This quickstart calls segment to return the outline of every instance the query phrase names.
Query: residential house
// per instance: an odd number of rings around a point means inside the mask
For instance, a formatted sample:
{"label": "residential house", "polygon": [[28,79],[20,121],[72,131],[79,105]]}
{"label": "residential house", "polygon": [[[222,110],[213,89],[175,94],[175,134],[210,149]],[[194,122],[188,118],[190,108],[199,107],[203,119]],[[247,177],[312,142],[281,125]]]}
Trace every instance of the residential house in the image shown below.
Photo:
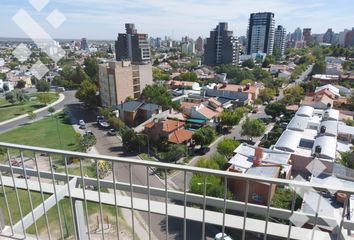
{"label": "residential house", "polygon": [[300,106],[310,106],[317,109],[325,109],[332,108],[334,104],[334,100],[328,95],[332,94],[328,91],[326,90],[324,90],[324,94],[309,96],[308,95],[303,98],[300,103]]}
{"label": "residential house", "polygon": [[136,126],[142,123],[151,118],[157,114],[161,113],[162,109],[161,106],[159,106],[155,104],[148,103],[144,104],[143,102],[137,101],[129,101],[131,102],[126,102],[116,106],[113,108],[119,112],[119,118],[123,120],[126,125],[133,127],[131,126]]}
{"label": "residential house", "polygon": [[339,81],[339,75],[328,75],[320,74],[316,74],[312,76],[312,80],[316,80],[320,82],[322,84],[337,84]]}
{"label": "residential house", "polygon": [[215,125],[217,120],[217,119],[224,110],[223,108],[223,104],[214,98],[209,98],[208,100],[201,102],[183,102],[181,103],[181,107],[182,111],[190,118],[186,121],[189,122],[195,120],[199,122],[204,124]]}
{"label": "residential house", "polygon": [[148,135],[149,138],[153,141],[161,141],[165,140],[171,143],[180,144],[186,144],[190,142],[192,138],[193,132],[184,129],[185,124],[184,122],[168,119],[156,119],[156,120],[145,125],[144,133]]}
{"label": "residential house", "polygon": [[[282,178],[289,179],[291,175],[290,153],[266,149],[243,143],[235,150],[235,156],[230,159],[229,163],[231,164],[227,171],[245,174],[267,177],[274,178]],[[270,185],[265,183],[252,181],[253,182],[249,182],[249,191],[248,202],[258,204],[267,205],[269,191],[270,193],[270,201],[271,201],[276,189],[276,185]],[[228,179],[228,186],[233,194],[235,199],[239,201],[245,201],[246,195],[247,182],[243,180]]]}
{"label": "residential house", "polygon": [[340,76],[343,72],[343,68],[341,64],[327,64],[326,66],[326,70],[325,74],[328,75],[333,75]]}
{"label": "residential house", "polygon": [[205,96],[214,97],[220,97],[232,100],[235,105],[240,106],[246,105],[256,100],[258,97],[260,89],[258,86],[248,84],[248,85],[244,86],[224,83],[225,84],[219,84],[215,85],[213,89],[208,88],[204,88],[204,92]]}

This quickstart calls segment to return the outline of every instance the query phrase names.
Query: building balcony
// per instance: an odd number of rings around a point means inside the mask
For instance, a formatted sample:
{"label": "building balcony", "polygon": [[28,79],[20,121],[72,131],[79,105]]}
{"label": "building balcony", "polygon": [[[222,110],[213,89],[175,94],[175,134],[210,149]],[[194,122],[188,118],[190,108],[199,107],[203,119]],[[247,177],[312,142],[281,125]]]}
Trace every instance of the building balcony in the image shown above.
{"label": "building balcony", "polygon": [[[4,143],[0,143],[4,156],[0,165],[1,195],[0,234],[1,238],[22,239],[115,239],[124,234],[130,239],[134,239],[137,232],[142,231],[135,216],[140,213],[146,232],[145,239],[153,239],[155,235],[160,239],[207,239],[214,238],[214,233],[229,234],[235,239],[307,239],[350,239],[349,235],[354,229],[354,223],[350,218],[350,204],[354,189],[342,185],[331,186],[299,181],[248,175],[230,171],[222,171],[120,157],[114,157]],[[321,210],[321,198],[319,198],[317,212],[307,213],[295,209],[297,196],[310,192],[319,196],[331,192],[341,197],[342,210],[340,214],[332,216]],[[271,193],[267,194],[266,205],[255,204],[251,190],[254,183],[261,183],[271,189],[275,188],[289,189],[291,193],[289,209],[282,209],[272,206]],[[229,185],[235,181],[242,182],[244,188],[238,190],[246,197],[241,201],[230,196]],[[216,198],[207,195],[213,187],[209,181],[211,177],[217,177],[220,181],[222,190]],[[196,185],[200,187],[199,194],[189,192],[191,175],[198,175],[200,180]],[[167,175],[172,172],[181,175],[182,183],[172,186]],[[127,211],[132,217],[122,224],[122,217]]]}

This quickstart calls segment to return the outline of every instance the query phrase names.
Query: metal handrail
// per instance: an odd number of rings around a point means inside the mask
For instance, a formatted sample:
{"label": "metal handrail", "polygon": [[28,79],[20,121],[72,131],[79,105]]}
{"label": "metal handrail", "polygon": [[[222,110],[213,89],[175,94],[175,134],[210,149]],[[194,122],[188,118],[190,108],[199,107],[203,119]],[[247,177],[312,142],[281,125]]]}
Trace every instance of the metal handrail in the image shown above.
{"label": "metal handrail", "polygon": [[180,171],[201,174],[218,176],[223,178],[238,179],[238,180],[259,182],[271,184],[275,184],[278,186],[290,186],[304,188],[312,188],[319,191],[332,191],[337,192],[337,191],[351,195],[354,194],[354,189],[346,187],[333,186],[325,185],[314,183],[283,179],[266,177],[225,171],[211,169],[207,169],[189,166],[180,165],[165,163],[142,160],[132,159],[120,157],[115,157],[103,155],[92,154],[69,151],[22,145],[9,143],[0,142],[0,147],[15,149],[26,151],[43,152],[50,154],[57,154],[61,155],[74,157],[108,161],[113,162],[117,162],[135,165],[146,166]]}

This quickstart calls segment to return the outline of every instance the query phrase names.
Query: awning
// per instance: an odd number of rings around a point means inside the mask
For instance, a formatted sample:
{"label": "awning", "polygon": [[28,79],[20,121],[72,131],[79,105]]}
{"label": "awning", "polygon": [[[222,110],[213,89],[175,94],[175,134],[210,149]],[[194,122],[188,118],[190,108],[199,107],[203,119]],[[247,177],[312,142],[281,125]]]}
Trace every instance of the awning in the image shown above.
{"label": "awning", "polygon": [[191,118],[189,119],[187,119],[187,123],[201,124],[205,124],[206,122],[206,120],[199,119],[195,119]]}

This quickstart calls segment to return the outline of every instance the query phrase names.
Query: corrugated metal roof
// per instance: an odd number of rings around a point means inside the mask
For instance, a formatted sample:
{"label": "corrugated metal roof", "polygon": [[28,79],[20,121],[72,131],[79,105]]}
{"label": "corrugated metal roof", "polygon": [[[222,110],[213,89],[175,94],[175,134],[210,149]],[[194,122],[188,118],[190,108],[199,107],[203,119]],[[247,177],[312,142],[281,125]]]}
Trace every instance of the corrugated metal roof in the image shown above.
{"label": "corrugated metal roof", "polygon": [[281,136],[278,140],[275,146],[276,149],[285,151],[290,152],[295,152],[299,144],[302,137],[302,133],[298,131],[288,130],[286,130]]}
{"label": "corrugated metal roof", "polygon": [[308,124],[310,118],[308,117],[304,117],[296,115],[289,123],[287,128],[291,130],[299,131],[303,131],[307,128]]}
{"label": "corrugated metal roof", "polygon": [[296,114],[296,115],[300,116],[311,117],[313,115],[314,109],[313,107],[309,106],[301,106],[298,110]]}

